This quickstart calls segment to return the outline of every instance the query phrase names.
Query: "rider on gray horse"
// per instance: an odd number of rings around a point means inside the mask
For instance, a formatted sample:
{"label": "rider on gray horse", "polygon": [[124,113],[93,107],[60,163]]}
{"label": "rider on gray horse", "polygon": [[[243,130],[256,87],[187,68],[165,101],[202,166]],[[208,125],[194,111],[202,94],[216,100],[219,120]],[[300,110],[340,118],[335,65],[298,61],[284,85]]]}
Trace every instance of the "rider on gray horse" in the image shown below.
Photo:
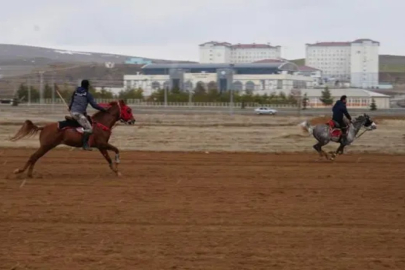
{"label": "rider on gray horse", "polygon": [[84,128],[83,145],[83,150],[92,150],[88,145],[88,140],[91,133],[93,132],[92,127],[87,118],[87,114],[86,110],[89,103],[94,109],[101,111],[106,112],[106,109],[98,105],[89,91],[89,87],[90,85],[88,80],[83,80],[81,83],[81,87],[78,87],[73,93],[69,107],[69,110],[72,117],[74,119]]}
{"label": "rider on gray horse", "polygon": [[347,133],[346,135],[347,128],[346,124],[344,121],[344,115],[350,121],[352,119],[346,108],[346,102],[347,98],[344,94],[335,104],[333,107],[332,112],[333,110],[333,115],[332,119],[338,124],[342,131],[342,139],[346,138]]}

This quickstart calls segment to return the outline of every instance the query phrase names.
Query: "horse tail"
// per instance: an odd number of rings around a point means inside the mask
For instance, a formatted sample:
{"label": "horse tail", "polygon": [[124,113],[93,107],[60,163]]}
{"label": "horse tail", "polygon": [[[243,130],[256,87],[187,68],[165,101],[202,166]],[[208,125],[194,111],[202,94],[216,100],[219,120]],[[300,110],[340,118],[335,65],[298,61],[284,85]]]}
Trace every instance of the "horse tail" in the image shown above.
{"label": "horse tail", "polygon": [[309,121],[305,120],[307,121],[305,121],[301,123],[300,124],[301,127],[304,132],[308,132],[310,136],[311,135],[313,134],[313,128],[310,124]]}
{"label": "horse tail", "polygon": [[36,125],[30,120],[26,120],[20,129],[14,136],[10,138],[10,141],[17,141],[27,136],[30,137],[36,135],[39,131],[43,130],[43,127],[40,127]]}

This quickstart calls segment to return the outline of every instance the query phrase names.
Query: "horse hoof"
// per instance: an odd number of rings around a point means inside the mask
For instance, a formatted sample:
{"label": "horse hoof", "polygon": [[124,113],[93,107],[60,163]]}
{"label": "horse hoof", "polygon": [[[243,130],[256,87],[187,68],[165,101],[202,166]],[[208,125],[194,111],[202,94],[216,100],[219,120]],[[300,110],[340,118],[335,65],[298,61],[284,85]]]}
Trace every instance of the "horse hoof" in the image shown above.
{"label": "horse hoof", "polygon": [[122,177],[122,173],[121,172],[117,172],[117,176],[120,177]]}
{"label": "horse hoof", "polygon": [[16,169],[15,171],[14,169],[14,174],[18,174],[22,172],[21,171],[20,169]]}

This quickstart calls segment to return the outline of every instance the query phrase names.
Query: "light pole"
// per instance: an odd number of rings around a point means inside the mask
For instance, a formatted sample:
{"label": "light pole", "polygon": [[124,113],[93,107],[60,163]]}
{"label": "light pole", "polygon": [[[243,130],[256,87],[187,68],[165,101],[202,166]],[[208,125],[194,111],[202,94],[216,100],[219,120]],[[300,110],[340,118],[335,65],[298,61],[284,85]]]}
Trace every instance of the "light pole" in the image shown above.
{"label": "light pole", "polygon": [[54,73],[52,73],[52,112],[54,112],[55,94],[55,86]]}
{"label": "light pole", "polygon": [[27,80],[28,92],[28,106],[32,105],[31,104],[31,80],[30,75]]}
{"label": "light pole", "polygon": [[234,68],[234,64],[230,64],[230,70],[228,75],[228,79],[229,77],[231,78],[230,83],[231,81],[230,90],[230,115],[233,115],[234,105],[234,89],[233,80]]}
{"label": "light pole", "polygon": [[167,97],[168,87],[170,86],[166,85],[164,92],[164,106],[167,107],[167,102],[168,104]]}
{"label": "light pole", "polygon": [[43,105],[44,101],[44,96],[43,81],[43,77],[44,71],[39,71],[40,79],[40,105]]}

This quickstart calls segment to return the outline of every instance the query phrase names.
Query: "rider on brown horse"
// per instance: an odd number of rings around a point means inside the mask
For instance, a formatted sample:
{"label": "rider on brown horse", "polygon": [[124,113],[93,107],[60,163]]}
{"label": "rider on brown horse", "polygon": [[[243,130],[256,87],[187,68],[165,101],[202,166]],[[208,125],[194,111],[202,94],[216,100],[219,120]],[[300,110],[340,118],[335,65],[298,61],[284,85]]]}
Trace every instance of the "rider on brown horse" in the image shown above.
{"label": "rider on brown horse", "polygon": [[346,106],[346,102],[347,98],[344,94],[335,104],[333,107],[332,112],[333,110],[333,115],[332,119],[339,124],[340,129],[341,127],[342,133],[342,139],[346,138],[347,132],[347,127],[345,122],[344,121],[344,115],[350,121],[351,121],[351,117],[347,110]]}
{"label": "rider on brown horse", "polygon": [[107,110],[96,103],[92,95],[89,91],[89,87],[90,85],[88,80],[82,80],[81,87],[78,87],[73,93],[69,107],[69,110],[72,117],[75,120],[84,128],[83,135],[83,150],[92,150],[88,145],[88,140],[93,131],[92,126],[87,118],[87,107],[89,103],[94,109],[101,111],[106,112]]}

